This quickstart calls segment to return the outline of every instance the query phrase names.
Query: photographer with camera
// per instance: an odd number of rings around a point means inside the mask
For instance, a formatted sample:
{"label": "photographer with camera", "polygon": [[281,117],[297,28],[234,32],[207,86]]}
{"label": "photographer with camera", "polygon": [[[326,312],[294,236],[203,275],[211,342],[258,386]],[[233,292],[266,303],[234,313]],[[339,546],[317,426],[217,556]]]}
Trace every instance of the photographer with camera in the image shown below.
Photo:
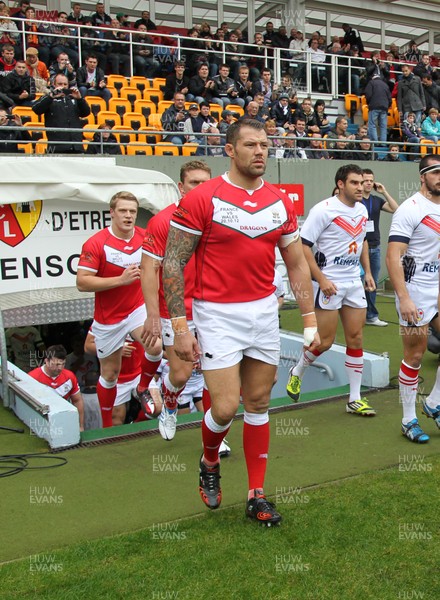
{"label": "photographer with camera", "polygon": [[62,74],[57,74],[53,81],[53,86],[49,94],[39,99],[32,107],[33,111],[38,115],[44,114],[46,128],[59,128],[59,131],[47,131],[48,144],[47,153],[80,154],[84,152],[81,131],[70,131],[70,129],[80,129],[84,126],[81,118],[87,117],[90,113],[90,106],[80,93],[76,87],[69,88],[68,78]]}
{"label": "photographer with camera", "polygon": [[15,115],[8,113],[6,109],[0,108],[0,153],[15,153],[19,152],[17,144],[31,141],[31,137],[28,131],[23,127],[21,119],[19,115]]}

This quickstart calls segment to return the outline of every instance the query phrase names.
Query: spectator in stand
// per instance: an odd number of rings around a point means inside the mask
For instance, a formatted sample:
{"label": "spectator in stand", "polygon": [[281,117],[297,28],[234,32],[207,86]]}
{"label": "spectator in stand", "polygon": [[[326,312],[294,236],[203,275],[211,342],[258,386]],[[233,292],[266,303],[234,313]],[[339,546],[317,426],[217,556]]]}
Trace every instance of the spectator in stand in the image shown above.
{"label": "spectator in stand", "polygon": [[181,41],[181,60],[185,62],[188,75],[193,76],[197,71],[199,63],[208,63],[209,61],[204,49],[205,49],[204,42],[198,39],[199,35],[197,29],[193,27],[187,31],[186,37],[191,39],[185,39]]}
{"label": "spectator in stand", "polygon": [[[351,47],[350,51],[346,54],[350,57],[348,61],[351,84],[351,93],[359,96],[361,93],[361,78],[364,73],[365,69],[365,61],[360,57],[360,53],[359,49],[356,45]],[[347,73],[347,82],[348,80],[348,71]]]}
{"label": "spectator in stand", "polygon": [[422,83],[424,91],[426,107],[425,108],[425,115],[432,108],[440,109],[440,86],[434,83],[431,75],[422,75]]}
{"label": "spectator in stand", "polygon": [[107,43],[100,37],[100,33],[92,25],[91,17],[84,17],[84,25],[81,29],[81,45],[82,61],[84,62],[87,56],[91,53],[95,54],[98,60],[98,67],[105,72],[107,64]]}
{"label": "spectator in stand", "polygon": [[[273,48],[278,48],[282,49],[280,54],[282,59],[290,59],[290,52],[286,52],[289,48],[290,44],[290,40],[287,34],[286,26],[282,25],[278,29],[278,31],[273,35],[271,40]],[[282,63],[282,71],[287,67],[287,63]]]}
{"label": "spectator in stand", "polygon": [[[15,53],[13,46],[9,44],[5,44],[2,48],[1,52],[0,63],[0,79],[5,76],[15,68],[16,60],[14,57]],[[1,88],[1,82],[0,85]]]}
{"label": "spectator in stand", "polygon": [[219,67],[222,63],[222,55],[218,51],[216,42],[214,42],[212,38],[207,38],[207,36],[204,40],[205,50],[207,54],[207,58],[209,62],[209,73],[211,78],[218,74]]}
{"label": "spectator in stand", "polygon": [[210,103],[213,102],[215,83],[213,80],[209,79],[209,66],[205,63],[201,63],[198,68],[197,74],[190,78],[188,87],[189,87],[188,101],[194,100],[198,103],[205,101]]}
{"label": "spectator in stand", "polygon": [[359,51],[361,57],[364,50],[364,46],[358,31],[354,29],[348,24],[343,24],[342,29],[344,30],[343,47],[344,51],[348,52],[353,46],[358,46]]}
{"label": "spectator in stand", "polygon": [[367,81],[372,80],[373,76],[378,75],[381,79],[385,80],[389,80],[389,68],[388,64],[383,62],[380,58],[381,54],[379,50],[376,50],[371,53],[370,60],[365,62],[365,68]]}
{"label": "spectator in stand", "polygon": [[401,57],[399,48],[395,43],[391,43],[393,44],[390,44],[389,51],[393,56],[395,61],[397,62],[401,62],[402,57]]}
{"label": "spectator in stand", "polygon": [[318,126],[320,135],[322,136],[329,132],[332,127],[327,116],[325,112],[325,100],[316,100],[314,107],[315,122]]}
{"label": "spectator in stand", "polygon": [[413,71],[415,75],[419,76],[422,80],[425,75],[430,75],[433,80],[437,80],[438,76],[436,67],[431,66],[431,59],[429,53],[424,53],[420,62],[415,66]]}
{"label": "spectator in stand", "polygon": [[130,46],[128,42],[129,36],[127,32],[120,29],[120,24],[116,19],[112,19],[110,24],[112,29],[105,33],[105,38],[108,44],[107,49],[108,54],[107,59],[112,74],[122,75],[126,77],[130,77]]}
{"label": "spectator in stand", "polygon": [[270,115],[271,119],[275,121],[277,127],[284,129],[288,129],[292,123],[292,114],[290,110],[289,103],[289,98],[287,94],[281,94],[276,102],[272,106]]}
{"label": "spectator in stand", "polygon": [[376,160],[376,154],[374,153],[372,144],[368,136],[365,136],[360,139],[354,152],[353,153],[353,160],[357,161],[361,160],[366,161]]}
{"label": "spectator in stand", "polygon": [[245,103],[243,99],[239,97],[235,82],[229,75],[230,69],[227,64],[221,64],[219,70],[219,74],[213,78],[214,83],[213,94],[214,95],[213,102],[217,103],[224,108],[229,104],[237,105],[243,108]]}
{"label": "spectator in stand", "polygon": [[129,28],[130,26],[129,19],[129,15],[126,14],[122,12],[118,12],[120,13],[117,13],[115,18],[117,19],[119,23],[121,28]]}
{"label": "spectator in stand", "polygon": [[[78,88],[69,88],[68,78],[60,73],[54,76],[53,85],[54,89],[47,95],[41,98],[33,104],[32,109],[38,116],[44,114],[46,128],[60,128],[60,131],[47,131],[48,142],[47,153],[51,154],[57,152],[64,154],[80,154],[84,152],[81,131],[72,131],[68,129],[82,129],[83,123],[80,119],[86,117],[90,114],[90,108],[86,100],[82,98]],[[63,145],[59,142],[68,142]]]}
{"label": "spectator in stand", "polygon": [[347,137],[341,134],[336,141],[334,148],[330,153],[330,157],[334,159],[350,162],[354,160],[354,153],[350,147],[350,143]]}
{"label": "spectator in stand", "polygon": [[303,119],[306,123],[306,130],[308,134],[313,133],[320,133],[320,126],[317,120],[315,112],[312,106],[312,101],[310,97],[305,97],[300,106],[295,113],[295,120],[299,117]]}
{"label": "spectator in stand", "polygon": [[388,71],[388,79],[386,80],[389,86],[391,92],[393,92],[395,86],[397,82],[401,77],[401,70],[399,64],[395,62],[394,54],[388,53],[386,58],[389,70]]}
{"label": "spectator in stand", "polygon": [[400,149],[398,144],[391,144],[388,149],[388,153],[384,159],[382,159],[388,162],[400,162],[401,160],[400,155],[399,153]]}
{"label": "spectator in stand", "polygon": [[364,125],[359,126],[357,133],[355,137],[356,140],[360,140],[364,137],[368,136],[368,128],[366,124],[362,124]]}
{"label": "spectator in stand", "polygon": [[276,121],[272,119],[268,119],[265,124],[265,130],[271,143],[269,150],[269,156],[280,158],[284,156],[283,148],[284,144],[284,140],[279,136],[285,136],[286,130],[282,127],[277,127]]}
{"label": "spectator in stand", "polygon": [[220,26],[221,31],[222,29],[223,35],[225,40],[229,39],[229,27],[227,22],[222,22]]}
{"label": "spectator in stand", "polygon": [[108,155],[122,155],[122,150],[115,135],[111,131],[111,125],[105,123],[98,126],[99,131],[95,132],[92,141],[94,143],[89,143],[87,147],[86,154],[91,155],[101,154]]}
{"label": "spectator in stand", "polygon": [[252,87],[251,91],[253,96],[258,93],[263,93],[264,97],[264,102],[265,106],[271,106],[274,101],[276,97],[276,90],[271,80],[272,75],[270,68],[263,68],[261,75],[261,79],[254,81]]}
{"label": "spectator in stand", "polygon": [[437,108],[431,108],[427,117],[423,121],[421,125],[421,131],[422,137],[426,139],[431,140],[435,143],[439,142],[440,134],[440,123],[438,119],[439,112]]}
{"label": "spectator in stand", "polygon": [[3,6],[0,10],[0,47],[2,47],[6,44],[10,45],[15,46],[20,44],[20,35],[16,23],[8,18],[10,15],[10,10],[7,6]]}
{"label": "spectator in stand", "polygon": [[238,73],[239,67],[243,66],[247,66],[246,59],[243,55],[244,53],[244,49],[242,45],[238,43],[238,36],[235,30],[230,33],[228,42],[225,43],[226,63],[230,69],[230,75],[234,80],[238,78]]}
{"label": "spectator in stand", "polygon": [[252,99],[251,91],[252,87],[252,83],[249,78],[249,74],[250,74],[248,66],[244,65],[239,67],[238,73],[238,77],[235,81],[236,90],[237,90],[239,98],[243,99],[245,105],[249,103]]}
{"label": "spectator in stand", "polygon": [[263,35],[264,42],[266,46],[271,46],[272,44],[272,40],[275,34],[273,22],[269,21],[266,25],[266,29]]}
{"label": "spectator in stand", "polygon": [[328,88],[327,67],[323,64],[326,60],[326,55],[318,46],[318,38],[311,39],[310,45],[306,52],[311,55],[312,69],[312,90],[316,92],[317,91],[328,92]]}
{"label": "spectator in stand", "polygon": [[57,57],[55,62],[52,63],[49,69],[49,73],[51,82],[53,81],[56,75],[61,74],[65,75],[68,80],[69,87],[73,87],[76,86],[76,73],[71,63],[67,54],[62,51]]}
{"label": "spectator in stand", "polygon": [[67,13],[61,11],[58,16],[58,24],[54,29],[55,33],[64,37],[59,37],[53,38],[53,42],[50,51],[50,55],[53,60],[58,56],[60,52],[65,52],[68,56],[70,61],[75,69],[79,63],[79,58],[78,49],[75,38],[71,34],[71,32],[67,24]]}
{"label": "spectator in stand", "polygon": [[162,129],[170,133],[164,137],[164,141],[177,145],[182,145],[186,139],[183,134],[184,122],[189,116],[188,112],[185,109],[185,96],[181,93],[177,92],[174,96],[172,105],[167,109],[166,109],[161,118]]}
{"label": "spectator in stand", "polygon": [[96,12],[91,15],[92,25],[95,27],[100,27],[104,26],[111,25],[112,21],[111,16],[105,13],[105,6],[103,2],[98,2],[96,5]]}
{"label": "spectator in stand", "polygon": [[[402,122],[402,132],[403,140],[410,144],[414,144],[419,145],[421,137],[421,128],[415,124],[415,114],[411,112],[407,114],[407,118]],[[410,159],[414,161],[419,159],[418,148],[415,146],[407,146],[406,150]]]}
{"label": "spectator in stand", "polygon": [[202,38],[210,38],[212,37],[211,28],[208,22],[204,21],[200,24],[200,28],[199,37]]}
{"label": "spectator in stand", "polygon": [[414,112],[417,126],[420,126],[423,111],[426,109],[426,104],[423,87],[420,78],[414,75],[409,65],[402,65],[402,78],[398,83],[397,105],[401,119],[406,119],[408,112]]}
{"label": "spectator in stand", "polygon": [[68,17],[67,21],[70,23],[74,23],[79,25],[83,24],[85,18],[82,14],[81,9],[81,5],[78,3],[74,3],[72,7],[72,11]]}
{"label": "spectator in stand", "polygon": [[[289,130],[294,133],[297,140],[296,144],[298,148],[305,148],[309,146],[307,130],[306,129],[306,122],[304,118],[298,115],[294,121],[294,127]],[[299,137],[301,139],[298,141]]]}
{"label": "spectator in stand", "polygon": [[95,96],[103,98],[108,104],[108,102],[112,96],[110,91],[107,89],[104,72],[98,67],[98,58],[93,54],[91,54],[86,58],[85,65],[79,68],[76,75],[77,85],[82,97],[89,96]]}
{"label": "spectator in stand", "polygon": [[[35,21],[36,16],[35,11],[32,7],[28,7],[25,11],[26,18],[23,21],[23,26],[25,33],[25,42],[26,48],[33,47],[38,49],[40,58],[48,66],[50,62],[50,46],[52,42],[52,38],[47,38],[42,35],[37,35],[41,32],[44,33],[44,27],[39,27]],[[52,26],[49,26],[49,30],[52,31]]]}
{"label": "spectator in stand", "polygon": [[338,116],[335,122],[334,129],[329,130],[327,137],[327,148],[330,150],[334,149],[336,144],[336,140],[341,137],[345,138],[349,140],[349,148],[350,150],[354,149],[354,144],[355,136],[352,134],[347,137],[348,123],[347,117],[342,116]]}
{"label": "spectator in stand", "polygon": [[252,55],[251,57],[247,57],[247,64],[249,68],[250,72],[250,78],[252,82],[258,80],[262,71],[266,65],[267,47],[264,42],[263,34],[259,33],[255,33],[254,36],[253,47],[246,50],[247,53]]}
{"label": "spectator in stand", "polygon": [[419,49],[418,48],[417,43],[413,40],[412,39],[409,43],[409,48],[407,52],[405,53],[404,57],[406,62],[420,63],[421,59],[421,53]]}
{"label": "spectator in stand", "polygon": [[195,156],[204,156],[215,157],[220,156],[224,157],[227,156],[224,147],[220,133],[217,127],[209,126],[211,127],[206,128],[206,133],[211,134],[207,136],[206,143],[201,143],[198,147]]}
{"label": "spectator in stand", "polygon": [[169,74],[166,78],[165,83],[164,90],[164,100],[172,100],[176,92],[181,92],[186,96],[189,91],[189,83],[190,79],[185,73],[185,64],[181,61],[177,61],[174,65],[174,72]]}
{"label": "spectator in stand", "polygon": [[297,137],[295,131],[288,131],[284,138],[284,147],[283,154],[282,158],[307,159],[306,153],[304,148],[298,146]]}
{"label": "spectator in stand", "polygon": [[27,9],[29,8],[31,4],[29,0],[20,0],[17,4],[17,8],[12,8],[10,12],[10,16],[14,18],[26,19],[24,18],[26,18],[25,14]]}
{"label": "spectator in stand", "polygon": [[37,48],[28,48],[26,52],[26,65],[30,76],[34,79],[36,92],[37,93],[47,94],[49,91],[49,72],[45,63],[39,60]]}
{"label": "spectator in stand", "polygon": [[296,88],[293,83],[291,75],[286,73],[281,76],[281,83],[277,86],[276,93],[278,99],[281,94],[287,94],[289,98],[289,106],[292,102],[297,103],[297,92]]}
{"label": "spectator in stand", "polygon": [[154,43],[152,38],[148,36],[146,26],[142,24],[140,24],[137,29],[137,33],[133,37],[133,59],[135,75],[141,76],[149,78],[154,78],[160,71],[161,67],[159,61],[154,55]]}
{"label": "spectator in stand", "polygon": [[36,94],[35,87],[35,82],[28,72],[26,62],[23,60],[17,60],[14,69],[5,77],[0,80],[1,84],[1,91],[5,98],[10,101],[10,106],[31,106]]}
{"label": "spectator in stand", "polygon": [[[210,107],[208,102],[202,102],[199,107],[196,103],[190,105],[189,112],[189,118],[184,121],[184,131],[188,136],[188,142],[197,143],[205,143],[205,137],[194,135],[198,133],[205,133],[211,126],[216,127],[218,124],[215,118],[210,113]],[[194,111],[199,109],[200,109],[199,114]]]}
{"label": "spectator in stand", "polygon": [[265,104],[265,97],[263,93],[264,92],[257,92],[254,96],[254,100],[257,104],[259,108],[258,111],[258,116],[262,118],[264,122],[265,121],[270,118],[270,110],[269,106]]}
{"label": "spectator in stand", "polygon": [[331,158],[330,157],[327,151],[322,148],[322,143],[320,139],[321,135],[320,133],[312,133],[309,142],[309,146],[305,148],[306,157],[309,159],[323,159],[327,160]]}
{"label": "spectator in stand", "polygon": [[[0,108],[0,128],[7,128],[0,130],[0,153],[18,153],[19,151],[17,144],[29,142],[32,139],[27,129],[23,125],[20,117],[18,114],[12,115],[4,108]],[[18,127],[21,129],[16,129]]]}
{"label": "spectator in stand", "polygon": [[259,106],[257,102],[253,100],[246,107],[244,116],[239,120],[244,119],[254,119],[261,122],[261,123],[265,123],[268,117],[265,119],[259,115]]}
{"label": "spectator in stand", "polygon": [[[391,92],[386,82],[381,79],[379,75],[374,75],[365,88],[365,95],[369,111],[368,116],[368,134],[371,140],[383,142],[387,142],[387,122],[388,110],[392,103]],[[379,137],[377,134],[376,123],[379,127]]]}
{"label": "spectator in stand", "polygon": [[142,24],[146,26],[148,32],[149,31],[156,30],[157,28],[155,24],[150,18],[150,12],[147,10],[141,12],[141,18],[134,22],[134,28],[137,29],[140,24]]}
{"label": "spectator in stand", "polygon": [[225,135],[227,130],[232,123],[235,122],[236,118],[235,114],[233,111],[229,110],[223,110],[221,114],[221,119],[220,123],[218,127],[219,131],[222,136]]}

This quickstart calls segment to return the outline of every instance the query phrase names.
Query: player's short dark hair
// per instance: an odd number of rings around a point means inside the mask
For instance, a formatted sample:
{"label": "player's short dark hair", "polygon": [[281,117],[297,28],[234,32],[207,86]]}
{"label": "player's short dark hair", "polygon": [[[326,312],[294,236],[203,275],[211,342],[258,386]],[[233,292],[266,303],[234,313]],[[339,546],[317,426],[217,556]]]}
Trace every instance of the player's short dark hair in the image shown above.
{"label": "player's short dark hair", "polygon": [[431,162],[440,162],[440,156],[436,156],[431,154],[427,154],[420,160],[419,165],[419,172],[420,172],[428,166],[429,166]]}
{"label": "player's short dark hair", "polygon": [[374,175],[374,174],[372,170],[368,168],[366,168],[362,170],[362,174],[364,175],[366,174],[375,176]]}
{"label": "player's short dark hair", "polygon": [[353,164],[347,164],[340,167],[336,173],[335,178],[335,183],[338,187],[338,181],[345,183],[349,175],[352,173],[359,175],[363,175],[363,171],[359,165]]}
{"label": "player's short dark hair", "polygon": [[135,195],[130,192],[126,191],[120,191],[113,195],[111,199],[109,204],[111,209],[115,209],[119,200],[126,200],[135,202],[139,208],[139,202]]}
{"label": "player's short dark hair", "polygon": [[183,183],[187,173],[191,171],[197,170],[201,170],[206,171],[211,178],[212,172],[211,174],[211,169],[208,164],[202,161],[197,160],[193,160],[183,164],[180,170],[180,182]]}
{"label": "player's short dark hair", "polygon": [[56,344],[58,345],[52,345],[47,348],[45,353],[45,357],[49,360],[54,358],[62,360],[65,360],[67,356],[67,352],[64,346],[60,344]]}
{"label": "player's short dark hair", "polygon": [[231,124],[228,128],[226,132],[226,143],[230,144],[234,147],[240,136],[241,129],[244,127],[249,127],[258,131],[265,130],[265,124],[255,119],[243,118]]}

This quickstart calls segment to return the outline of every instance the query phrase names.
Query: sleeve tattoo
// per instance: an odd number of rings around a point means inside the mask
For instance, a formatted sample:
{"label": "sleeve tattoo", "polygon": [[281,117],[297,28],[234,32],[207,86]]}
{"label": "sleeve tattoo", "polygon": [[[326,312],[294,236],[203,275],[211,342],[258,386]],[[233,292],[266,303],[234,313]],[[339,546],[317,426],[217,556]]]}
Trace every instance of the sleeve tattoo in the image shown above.
{"label": "sleeve tattoo", "polygon": [[184,279],[183,270],[197,247],[199,240],[199,236],[191,234],[175,227],[171,226],[169,232],[167,243],[162,275],[164,294],[166,302],[171,318],[182,316],[186,314],[184,302]]}

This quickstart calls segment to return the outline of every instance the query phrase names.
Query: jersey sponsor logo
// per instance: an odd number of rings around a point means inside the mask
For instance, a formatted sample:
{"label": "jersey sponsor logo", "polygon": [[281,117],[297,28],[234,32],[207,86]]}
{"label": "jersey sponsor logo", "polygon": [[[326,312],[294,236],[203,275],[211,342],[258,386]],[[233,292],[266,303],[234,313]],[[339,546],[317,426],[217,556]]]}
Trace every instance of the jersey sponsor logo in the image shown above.
{"label": "jersey sponsor logo", "polygon": [[247,201],[243,202],[243,206],[247,206],[252,207],[254,208],[258,206],[258,203],[249,201],[250,200],[245,200]]}
{"label": "jersey sponsor logo", "polygon": [[349,258],[338,256],[337,255],[334,259],[334,263],[333,264],[344,266],[355,266],[359,265],[359,260],[356,256],[356,258]]}
{"label": "jersey sponsor logo", "polygon": [[277,229],[283,225],[287,219],[287,212],[281,199],[277,200],[272,204],[254,212],[250,212],[238,206],[232,204],[217,197],[213,197],[212,201],[214,206],[213,218],[213,222],[241,233],[250,238],[255,238]]}
{"label": "jersey sponsor logo", "polygon": [[15,247],[25,240],[32,232],[38,224],[42,210],[42,201],[28,202],[4,205],[0,205],[0,240],[11,247]]}
{"label": "jersey sponsor logo", "polygon": [[361,217],[357,224],[355,219],[351,219],[352,223],[340,216],[333,220],[333,223],[341,228],[352,237],[354,238],[358,236],[365,231],[366,227],[367,218],[365,216]]}
{"label": "jersey sponsor logo", "polygon": [[424,263],[422,270],[422,272],[426,272],[435,273],[439,271],[439,264],[436,260],[435,262],[428,263]]}
{"label": "jersey sponsor logo", "polygon": [[358,246],[356,242],[354,241],[350,243],[348,248],[349,248],[348,254],[352,254],[350,253],[357,254]]}
{"label": "jersey sponsor logo", "polygon": [[434,231],[438,234],[440,234],[440,224],[437,220],[432,217],[428,215],[423,218],[421,222],[426,226]]}
{"label": "jersey sponsor logo", "polygon": [[[134,264],[138,266],[140,265],[142,253],[141,248],[139,248],[134,252],[130,252],[134,248],[130,247],[130,251],[124,251],[114,248],[108,245],[104,245],[104,251],[107,262],[113,265],[120,267],[124,269]],[[125,247],[124,250],[125,250],[129,247]]]}

